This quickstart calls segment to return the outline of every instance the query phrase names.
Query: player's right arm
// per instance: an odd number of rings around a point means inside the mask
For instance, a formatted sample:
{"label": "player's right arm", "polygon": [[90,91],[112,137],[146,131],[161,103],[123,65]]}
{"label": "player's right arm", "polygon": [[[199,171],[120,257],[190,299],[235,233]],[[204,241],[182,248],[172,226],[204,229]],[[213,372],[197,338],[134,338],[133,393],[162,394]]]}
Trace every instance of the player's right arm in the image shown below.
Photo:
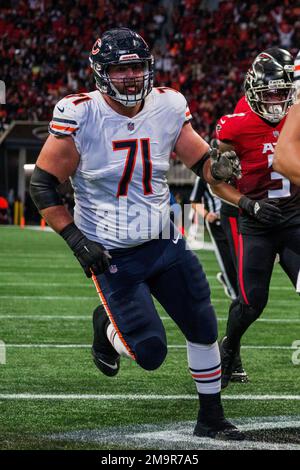
{"label": "player's right arm", "polygon": [[79,155],[71,136],[61,137],[57,137],[50,135],[46,141],[37,159],[36,166],[31,179],[30,189],[32,197],[41,214],[52,228],[59,233],[69,224],[74,221],[70,213],[63,205],[57,189],[59,185],[67,180],[70,176],[74,174],[79,162]]}
{"label": "player's right arm", "polygon": [[[79,229],[75,224],[73,218],[67,209],[64,207],[62,199],[57,190],[60,183],[62,183],[75,173],[80,157],[74,142],[70,125],[67,123],[66,130],[61,132],[53,131],[54,135],[50,135],[45,143],[37,160],[35,168],[30,181],[30,194],[38,210],[52,228],[61,235],[69,246],[80,263],[87,277],[91,277],[93,273],[97,275],[105,271],[109,266],[109,256],[104,247],[99,243],[89,240]],[[59,122],[63,121],[66,122],[71,120],[65,117],[55,118]],[[62,128],[62,125],[57,125],[58,128]]]}
{"label": "player's right arm", "polygon": [[274,160],[272,165],[274,170],[286,177],[292,182],[300,187],[300,103],[297,103],[290,108],[285,122],[280,134],[275,150]]}

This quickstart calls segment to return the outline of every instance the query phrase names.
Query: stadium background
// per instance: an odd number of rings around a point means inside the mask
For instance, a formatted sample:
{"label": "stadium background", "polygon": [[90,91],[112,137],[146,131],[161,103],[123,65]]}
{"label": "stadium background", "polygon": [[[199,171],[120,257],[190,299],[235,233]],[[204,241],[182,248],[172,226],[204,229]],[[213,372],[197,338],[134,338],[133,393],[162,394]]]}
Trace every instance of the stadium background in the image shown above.
{"label": "stadium background", "polygon": [[[28,196],[29,166],[34,163],[43,142],[54,105],[65,94],[95,89],[88,61],[88,54],[95,39],[106,29],[117,26],[128,26],[138,31],[151,45],[156,62],[155,85],[179,89],[187,98],[193,117],[193,125],[208,142],[212,136],[217,117],[231,112],[242,93],[243,76],[252,59],[263,49],[273,46],[285,47],[295,56],[300,48],[300,2],[266,0],[262,3],[249,1],[242,2],[181,0],[131,1],[80,0],[74,1],[2,0],[0,10],[0,79],[6,83],[6,105],[0,105],[0,195],[8,199],[12,223],[15,201],[25,203],[25,222],[40,222]],[[0,337],[7,345],[7,362],[0,366],[0,448],[108,448],[124,446],[132,448],[148,445],[144,438],[140,444],[131,440],[92,442],[64,435],[58,440],[57,433],[106,427],[167,423],[171,432],[177,421],[195,420],[196,403],[187,398],[181,400],[133,399],[133,394],[160,396],[164,394],[195,397],[194,385],[184,367],[178,373],[178,363],[185,363],[184,339],[159,308],[168,330],[169,354],[164,367],[152,374],[147,374],[125,361],[120,375],[113,383],[93,369],[88,349],[91,339],[90,313],[97,302],[95,293],[61,240],[52,233],[9,228],[0,228]],[[299,415],[299,370],[291,361],[292,341],[300,339],[298,298],[277,267],[272,282],[271,299],[263,318],[246,334],[244,346],[245,364],[252,380],[247,386],[233,385],[226,391],[225,406],[229,416],[258,422],[263,419],[281,421],[287,430],[280,443],[292,446],[300,443],[295,431]],[[209,279],[222,333],[229,303],[215,280],[217,268],[212,252],[199,253]],[[173,189],[182,202],[188,197],[194,177],[174,160],[168,177]],[[151,439],[149,446],[188,446],[188,441],[176,443],[169,438],[159,444]],[[266,431],[255,439],[268,443],[278,441],[275,430],[272,435]],[[50,398],[47,394],[70,395],[70,399]],[[104,395],[103,401],[86,397],[98,394]],[[121,399],[108,397],[116,393],[123,394]]]}
{"label": "stadium background", "polygon": [[[286,48],[295,56],[300,47],[300,2],[268,0],[264,2],[251,2],[180,0],[123,1],[91,0],[53,1],[49,0],[13,1],[3,0],[1,4],[0,17],[0,79],[6,83],[6,106],[0,106],[0,195],[8,198],[13,213],[13,200],[21,200],[25,205],[25,219],[29,222],[38,222],[38,216],[28,195],[28,183],[31,169],[24,166],[35,162],[43,141],[47,135],[47,125],[52,116],[53,107],[60,98],[68,94],[94,90],[95,86],[88,60],[91,45],[106,29],[116,26],[129,26],[138,31],[151,46],[155,59],[155,85],[173,87],[181,91],[187,99],[193,118],[193,126],[208,142],[212,136],[216,120],[223,114],[231,113],[242,93],[243,75],[257,52],[274,45]],[[173,160],[169,177],[170,184],[181,201],[187,199],[194,176],[178,162]],[[28,125],[14,124],[25,120]],[[35,122],[31,127],[27,122]]]}

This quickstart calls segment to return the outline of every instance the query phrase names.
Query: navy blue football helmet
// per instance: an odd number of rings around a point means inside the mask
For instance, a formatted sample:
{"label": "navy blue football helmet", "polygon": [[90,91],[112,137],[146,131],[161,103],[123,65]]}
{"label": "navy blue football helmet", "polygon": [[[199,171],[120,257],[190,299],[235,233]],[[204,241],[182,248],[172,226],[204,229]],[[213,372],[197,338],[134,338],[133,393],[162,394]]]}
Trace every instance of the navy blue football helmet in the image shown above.
{"label": "navy blue football helmet", "polygon": [[[96,85],[100,92],[106,94],[115,100],[126,106],[134,106],[141,101],[151,92],[153,85],[153,68],[154,60],[147,44],[141,36],[135,32],[127,28],[117,28],[106,31],[101,38],[97,39],[93,47],[89,57],[90,63],[93,70]],[[138,78],[122,78],[120,81],[120,87],[115,86],[117,81],[112,82],[109,73],[109,67],[112,65],[122,65],[125,64],[143,64],[143,75]]]}

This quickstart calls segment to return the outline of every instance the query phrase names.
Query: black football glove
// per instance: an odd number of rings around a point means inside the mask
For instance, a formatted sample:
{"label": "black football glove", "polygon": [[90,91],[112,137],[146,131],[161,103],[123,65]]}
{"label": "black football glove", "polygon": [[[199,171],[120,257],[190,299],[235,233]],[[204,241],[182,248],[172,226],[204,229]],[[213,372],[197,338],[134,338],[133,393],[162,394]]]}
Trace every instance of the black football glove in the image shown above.
{"label": "black football glove", "polygon": [[82,267],[87,277],[90,278],[93,274],[97,275],[101,274],[109,268],[110,264],[109,260],[111,257],[102,244],[89,240],[78,228],[74,223],[70,223],[59,233],[61,235],[72,250]]}
{"label": "black football glove", "polygon": [[212,177],[216,180],[223,181],[227,181],[234,177],[240,180],[241,176],[241,168],[239,159],[234,151],[228,151],[221,153],[217,148],[213,148],[210,150],[211,166],[211,171]]}
{"label": "black football glove", "polygon": [[282,213],[280,209],[274,205],[264,200],[253,200],[243,195],[238,204],[241,209],[245,210],[249,214],[262,223],[266,225],[274,225],[280,223],[283,219]]}

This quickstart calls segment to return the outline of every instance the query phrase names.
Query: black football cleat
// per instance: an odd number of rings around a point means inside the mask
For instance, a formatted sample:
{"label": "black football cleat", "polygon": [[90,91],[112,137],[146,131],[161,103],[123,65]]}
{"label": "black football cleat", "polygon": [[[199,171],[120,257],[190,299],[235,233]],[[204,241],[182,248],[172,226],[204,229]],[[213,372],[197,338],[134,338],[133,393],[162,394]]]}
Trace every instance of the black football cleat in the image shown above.
{"label": "black football cleat", "polygon": [[228,348],[227,341],[227,337],[225,336],[220,342],[219,346],[221,359],[222,368],[221,387],[223,389],[227,387],[231,378],[233,370],[234,362],[236,355],[237,351],[232,349]]}
{"label": "black football cleat", "polygon": [[200,407],[199,410],[196,424],[193,435],[200,437],[206,437],[214,439],[231,440],[236,440],[240,441],[245,439],[245,435],[235,426],[225,418],[223,407],[221,401],[221,393],[211,394],[199,394]]}
{"label": "black football cleat", "polygon": [[247,373],[243,367],[241,357],[239,352],[238,352],[235,357],[234,361],[232,374],[231,377],[231,382],[238,383],[247,383],[249,382],[249,378]]}
{"label": "black football cleat", "polygon": [[247,383],[249,382],[249,378],[247,373],[243,368],[239,369],[235,369],[234,367],[230,380],[230,381],[234,383]]}
{"label": "black football cleat", "polygon": [[214,421],[209,422],[198,420],[194,430],[194,435],[200,437],[206,437],[221,440],[235,440],[240,441],[245,439],[245,435],[235,426],[226,419],[222,417],[220,420]]}
{"label": "black football cleat", "polygon": [[93,313],[93,317],[94,339],[91,351],[95,365],[102,373],[108,376],[115,376],[119,372],[120,364],[120,356],[113,347],[109,341],[106,334],[107,327],[109,323],[109,320],[106,314],[104,307],[101,305],[95,309]]}

